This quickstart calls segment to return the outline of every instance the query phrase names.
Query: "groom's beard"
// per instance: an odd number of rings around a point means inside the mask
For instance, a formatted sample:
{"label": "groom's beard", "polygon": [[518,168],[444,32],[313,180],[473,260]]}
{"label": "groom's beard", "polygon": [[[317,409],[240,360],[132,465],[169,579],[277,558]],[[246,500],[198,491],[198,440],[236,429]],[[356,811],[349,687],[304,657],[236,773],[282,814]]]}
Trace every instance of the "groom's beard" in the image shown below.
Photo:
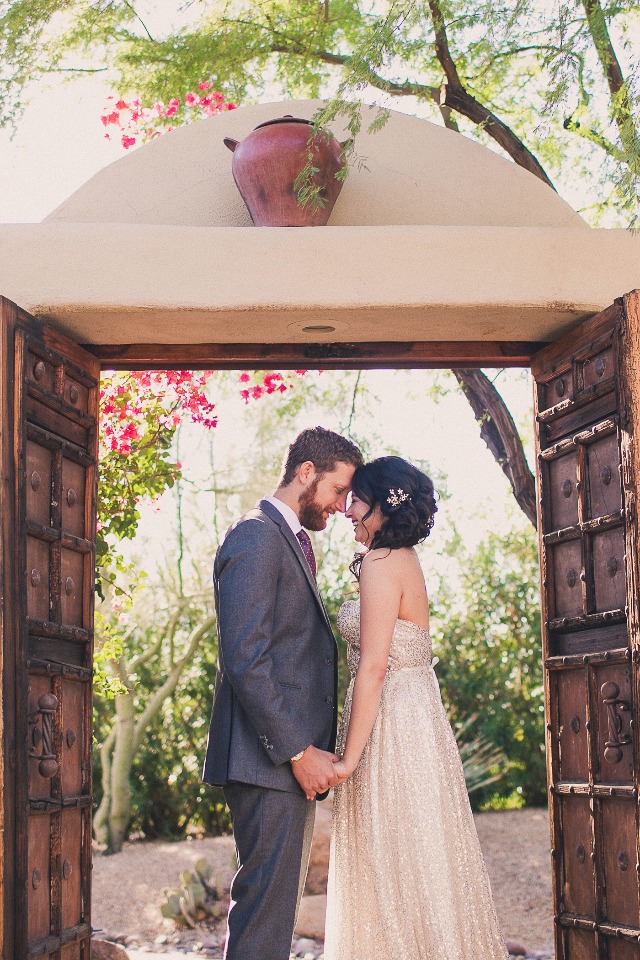
{"label": "groom's beard", "polygon": [[299,496],[299,517],[301,525],[308,530],[315,531],[323,530],[326,526],[326,520],[322,506],[315,500],[315,496],[318,486],[318,478],[316,478],[305,492]]}

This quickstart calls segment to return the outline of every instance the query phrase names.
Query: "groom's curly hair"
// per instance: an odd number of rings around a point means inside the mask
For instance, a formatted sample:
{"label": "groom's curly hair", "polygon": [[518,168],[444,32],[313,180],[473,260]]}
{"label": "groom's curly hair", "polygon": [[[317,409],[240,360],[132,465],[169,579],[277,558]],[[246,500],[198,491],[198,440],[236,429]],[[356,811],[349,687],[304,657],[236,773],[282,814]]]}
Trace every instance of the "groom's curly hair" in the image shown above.
{"label": "groom's curly hair", "polygon": [[[366,521],[377,505],[383,515],[383,523],[372,539],[370,549],[384,548],[395,549],[414,546],[429,536],[437,509],[433,482],[428,476],[408,461],[398,456],[384,456],[371,461],[356,469],[352,482],[352,492],[371,508],[360,521],[366,527]],[[364,554],[358,553],[349,568],[358,580],[361,564]]]}
{"label": "groom's curly hair", "polygon": [[286,486],[292,482],[299,467],[307,461],[312,462],[317,472],[321,474],[332,471],[339,462],[350,464],[357,468],[364,463],[361,451],[353,442],[330,430],[317,426],[302,431],[289,446],[283,465],[280,484]]}

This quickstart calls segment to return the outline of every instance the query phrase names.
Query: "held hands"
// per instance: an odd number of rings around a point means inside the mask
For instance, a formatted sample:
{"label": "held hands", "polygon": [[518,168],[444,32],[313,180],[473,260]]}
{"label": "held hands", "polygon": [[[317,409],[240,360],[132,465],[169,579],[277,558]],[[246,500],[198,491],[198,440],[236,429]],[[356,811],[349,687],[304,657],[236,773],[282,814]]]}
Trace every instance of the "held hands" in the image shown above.
{"label": "held hands", "polygon": [[353,768],[349,767],[342,758],[335,760],[333,764],[335,772],[339,779],[339,785],[349,779],[353,772]]}
{"label": "held hands", "polygon": [[308,799],[312,801],[317,793],[324,793],[330,788],[335,786],[341,781],[336,770],[336,762],[338,758],[333,754],[310,745],[304,752],[301,759],[290,763],[293,773]]}

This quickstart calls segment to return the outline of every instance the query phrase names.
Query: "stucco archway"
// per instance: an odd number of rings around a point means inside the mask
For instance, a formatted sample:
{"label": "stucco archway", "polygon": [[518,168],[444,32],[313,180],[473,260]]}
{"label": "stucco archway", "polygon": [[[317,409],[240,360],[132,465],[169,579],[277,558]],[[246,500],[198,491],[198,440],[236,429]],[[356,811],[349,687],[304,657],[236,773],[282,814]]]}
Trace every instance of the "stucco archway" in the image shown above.
{"label": "stucco archway", "polygon": [[[592,230],[549,188],[526,171],[460,135],[425,121],[394,112],[381,133],[362,136],[358,149],[368,168],[352,170],[327,227],[252,229],[232,179],[230,157],[222,141],[226,134],[242,140],[260,121],[287,113],[310,118],[318,104],[312,100],[245,107],[175,131],[107,166],[40,224],[0,227],[0,290],[35,315],[47,317],[80,342],[93,345],[330,342],[546,342],[636,285],[640,240],[623,230]],[[304,331],[309,325],[334,328],[322,333]]]}

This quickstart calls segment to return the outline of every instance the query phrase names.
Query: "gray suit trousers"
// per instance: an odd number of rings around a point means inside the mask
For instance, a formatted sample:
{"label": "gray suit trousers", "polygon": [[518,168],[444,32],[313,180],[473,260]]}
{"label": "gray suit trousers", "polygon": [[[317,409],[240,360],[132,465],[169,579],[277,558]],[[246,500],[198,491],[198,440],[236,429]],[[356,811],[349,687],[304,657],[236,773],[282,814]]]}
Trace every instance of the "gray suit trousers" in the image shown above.
{"label": "gray suit trousers", "polygon": [[239,867],[232,883],[225,960],[288,960],[298,908],[306,878],[315,814],[315,800],[308,802],[303,795],[230,781],[223,788],[224,796],[231,813]]}

